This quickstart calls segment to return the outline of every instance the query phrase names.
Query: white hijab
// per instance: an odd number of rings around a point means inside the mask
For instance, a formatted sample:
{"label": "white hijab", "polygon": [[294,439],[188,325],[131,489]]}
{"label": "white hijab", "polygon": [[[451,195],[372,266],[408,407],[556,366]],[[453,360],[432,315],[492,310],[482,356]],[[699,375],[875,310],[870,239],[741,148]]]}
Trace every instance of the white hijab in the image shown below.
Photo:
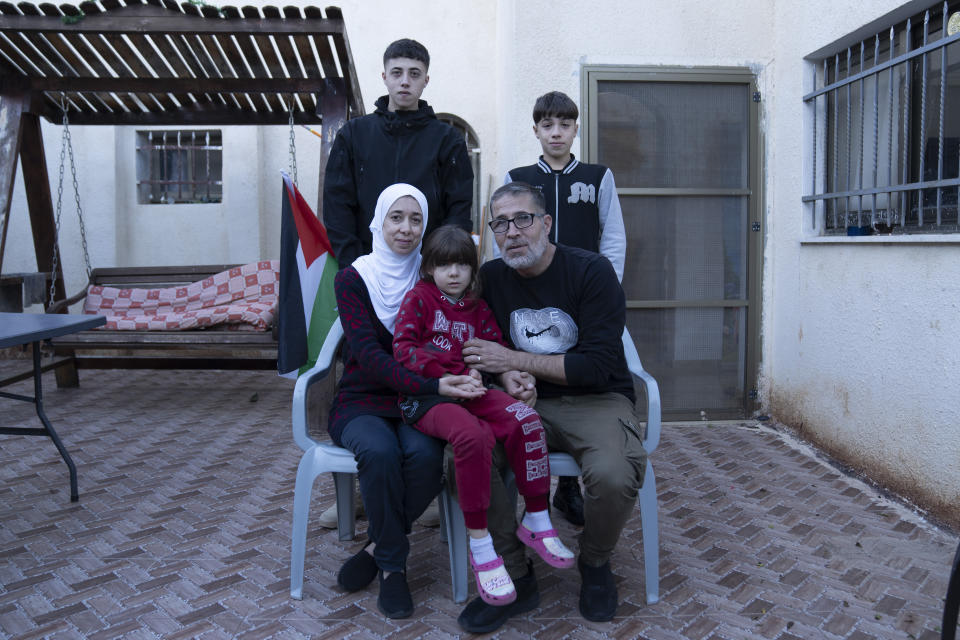
{"label": "white hijab", "polygon": [[379,195],[374,216],[369,228],[372,234],[372,252],[358,258],[353,265],[365,283],[378,318],[392,335],[394,331],[396,317],[405,294],[410,291],[419,279],[419,270],[421,262],[420,247],[423,237],[423,231],[416,247],[408,255],[400,255],[391,250],[384,239],[383,224],[387,213],[397,200],[405,196],[413,197],[419,205],[423,216],[423,230],[425,231],[428,219],[428,207],[425,195],[414,186],[402,182],[388,187]]}

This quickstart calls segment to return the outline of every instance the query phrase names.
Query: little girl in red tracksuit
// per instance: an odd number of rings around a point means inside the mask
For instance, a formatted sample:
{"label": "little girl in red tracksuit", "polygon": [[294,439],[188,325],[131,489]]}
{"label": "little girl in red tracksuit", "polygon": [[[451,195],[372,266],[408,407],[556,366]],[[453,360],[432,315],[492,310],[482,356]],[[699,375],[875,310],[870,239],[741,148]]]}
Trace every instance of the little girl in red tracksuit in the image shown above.
{"label": "little girl in red tracksuit", "polygon": [[[470,537],[471,560],[480,596],[491,605],[506,605],[516,599],[516,591],[487,530],[486,512],[489,506],[492,450],[497,442],[503,442],[520,494],[524,497],[526,512],[517,533],[520,539],[554,567],[571,568],[575,555],[563,545],[551,523],[548,508],[550,474],[545,434],[536,410],[498,389],[488,389],[480,399],[452,403],[438,396],[401,398],[404,420],[425,433],[452,443],[459,500]],[[425,242],[420,271],[422,279],[406,295],[398,313],[393,344],[395,358],[411,370],[425,377],[468,374],[480,381],[480,373],[465,364],[461,353],[464,341],[476,337],[505,344],[493,314],[485,302],[476,295],[477,253],[471,235],[458,227],[444,226],[433,232]]]}

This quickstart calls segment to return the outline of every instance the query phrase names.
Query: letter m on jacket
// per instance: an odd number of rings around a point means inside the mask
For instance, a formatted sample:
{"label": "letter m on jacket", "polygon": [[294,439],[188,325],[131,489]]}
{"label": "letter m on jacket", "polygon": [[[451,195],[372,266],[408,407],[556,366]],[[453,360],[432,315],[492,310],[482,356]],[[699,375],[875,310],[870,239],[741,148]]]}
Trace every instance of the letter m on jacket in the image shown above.
{"label": "letter m on jacket", "polygon": [[582,182],[576,182],[571,185],[571,193],[567,200],[567,203],[574,204],[580,201],[592,203],[595,203],[596,199],[596,187],[593,185],[588,185]]}

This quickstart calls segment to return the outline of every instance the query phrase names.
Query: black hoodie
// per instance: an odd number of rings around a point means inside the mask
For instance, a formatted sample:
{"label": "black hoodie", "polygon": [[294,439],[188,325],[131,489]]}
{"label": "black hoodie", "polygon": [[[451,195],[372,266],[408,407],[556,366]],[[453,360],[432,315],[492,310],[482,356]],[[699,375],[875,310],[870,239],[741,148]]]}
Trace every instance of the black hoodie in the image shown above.
{"label": "black hoodie", "polygon": [[331,150],[325,174],[322,201],[322,217],[340,270],[350,265],[356,258],[373,250],[369,227],[379,195],[389,185],[400,182],[412,184],[425,194],[429,208],[426,235],[443,224],[454,224],[468,231],[472,230],[471,209],[473,190],[473,173],[463,137],[453,128],[437,119],[432,108],[421,99],[416,111],[388,111],[388,96],[377,99],[375,112],[347,122],[339,132]]}

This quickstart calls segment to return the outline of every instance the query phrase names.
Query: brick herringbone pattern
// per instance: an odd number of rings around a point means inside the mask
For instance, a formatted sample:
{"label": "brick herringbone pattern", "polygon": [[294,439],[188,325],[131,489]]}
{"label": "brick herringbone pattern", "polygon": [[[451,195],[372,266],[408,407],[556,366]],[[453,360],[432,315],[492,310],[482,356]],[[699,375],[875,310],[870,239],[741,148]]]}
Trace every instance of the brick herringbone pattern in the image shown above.
{"label": "brick herringbone pattern", "polygon": [[[359,543],[339,543],[335,532],[310,526],[304,600],[289,599],[289,535],[295,470],[300,452],[290,436],[289,411],[292,383],[264,372],[83,372],[81,389],[56,390],[52,375],[45,376],[47,411],[78,464],[81,501],[70,504],[66,469],[49,440],[34,437],[0,436],[0,638],[297,638],[452,637],[462,634],[455,621],[461,607],[451,602],[446,549],[435,529],[414,528],[409,569],[416,610],[412,620],[386,621],[376,609],[376,586],[353,595],[340,592],[334,573]],[[542,607],[507,623],[497,638],[645,638],[654,639],[937,638],[943,597],[955,539],[827,466],[777,433],[751,424],[665,426],[663,442],[654,459],[659,483],[661,536],[661,603],[645,606],[639,516],[630,522],[612,561],[622,599],[616,620],[601,625],[583,620],[577,612],[578,577],[537,563]],[[4,424],[35,426],[31,406],[0,399]],[[312,516],[332,502],[332,481],[325,477],[316,486]],[[560,521],[563,537],[574,542],[576,530]],[[19,383],[10,390],[27,393],[30,387]]]}

